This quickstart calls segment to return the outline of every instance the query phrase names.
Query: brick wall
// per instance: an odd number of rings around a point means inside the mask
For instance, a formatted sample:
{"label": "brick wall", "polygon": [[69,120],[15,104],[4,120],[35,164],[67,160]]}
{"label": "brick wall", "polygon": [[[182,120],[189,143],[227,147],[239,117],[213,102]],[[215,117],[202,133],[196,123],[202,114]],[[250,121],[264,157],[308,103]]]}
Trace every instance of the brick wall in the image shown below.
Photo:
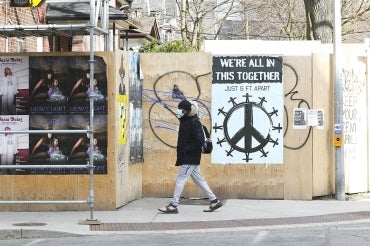
{"label": "brick wall", "polygon": [[[38,8],[21,8],[9,7],[9,5],[3,4],[0,8],[0,25],[34,25],[44,21],[45,6]],[[8,52],[16,52],[20,51],[20,44],[22,47],[23,51],[32,52],[37,51],[37,37],[11,37],[7,39],[3,37],[0,37],[0,52],[7,52],[6,48],[8,45]]]}
{"label": "brick wall", "polygon": [[[0,8],[0,25],[26,25],[45,24],[45,16],[46,6],[45,4],[40,7],[31,9],[32,8],[16,8],[3,4]],[[42,37],[42,43],[43,47],[42,48],[43,52],[48,52],[53,51],[53,45],[55,40],[56,46],[56,51],[84,51],[84,45],[82,36],[74,36],[72,42],[66,37],[56,37],[54,41],[54,37]],[[37,37],[12,37],[8,38],[0,37],[0,52],[16,52],[20,51],[29,52],[37,52]],[[20,50],[19,45],[22,45],[22,50]],[[9,47],[7,51],[7,46]]]}
{"label": "brick wall", "polygon": [[[7,25],[30,25],[45,24],[46,4],[36,8],[22,8],[20,7],[16,8],[2,3],[0,6],[0,26]],[[67,37],[54,37],[51,36],[47,37],[42,37],[42,52],[65,51],[63,52],[71,51],[75,51],[77,52],[89,50],[89,37],[87,39],[82,36],[74,36],[72,40]],[[37,46],[39,37],[28,36],[10,37],[8,38],[0,36],[0,52],[37,52]],[[101,43],[103,39],[100,35],[96,41]]]}

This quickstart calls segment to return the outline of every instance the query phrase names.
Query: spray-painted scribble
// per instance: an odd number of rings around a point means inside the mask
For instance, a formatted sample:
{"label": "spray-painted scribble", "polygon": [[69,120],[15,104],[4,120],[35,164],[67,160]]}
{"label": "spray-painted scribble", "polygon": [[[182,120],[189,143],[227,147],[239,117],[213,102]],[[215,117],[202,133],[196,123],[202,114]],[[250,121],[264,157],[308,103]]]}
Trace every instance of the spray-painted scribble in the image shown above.
{"label": "spray-painted scribble", "polygon": [[201,88],[199,82],[200,78],[209,74],[210,73],[203,74],[196,76],[184,71],[171,71],[159,76],[154,83],[153,90],[144,89],[144,99],[152,103],[149,109],[148,117],[149,125],[153,133],[158,140],[169,147],[176,148],[177,142],[177,131],[179,123],[175,113],[179,102],[184,99],[195,101],[198,105],[200,119],[211,119],[209,108],[210,106],[210,101],[204,100],[201,99]]}
{"label": "spray-painted scribble", "polygon": [[344,138],[343,140],[345,144],[358,144],[359,140],[359,135],[358,137],[359,130],[366,120],[364,109],[360,106],[365,97],[365,81],[360,79],[357,75],[357,73],[352,69],[349,70],[343,69],[343,80],[344,84],[343,89],[343,122]]}
{"label": "spray-painted scribble", "polygon": [[[294,108],[305,108],[310,109],[310,105],[306,99],[298,97],[300,96],[299,92],[297,88],[299,82],[299,78],[297,73],[293,66],[289,64],[284,63],[284,68],[288,68],[284,70],[284,74],[291,73],[293,74],[293,76],[284,76],[287,78],[294,78],[293,81],[285,81],[285,85],[291,85],[290,89],[288,91],[285,95],[285,100],[289,100],[294,102],[296,104]],[[285,140],[284,147],[288,149],[297,150],[303,147],[307,142],[311,133],[313,127],[309,127],[308,130],[303,130],[299,132],[307,131],[305,132],[306,136],[302,142],[297,145],[294,146],[288,145]],[[292,110],[288,111],[286,106],[284,105],[285,114],[286,120],[286,126],[284,132],[284,138],[287,134],[290,129],[293,129],[289,127],[289,112],[292,112]]]}
{"label": "spray-painted scribble", "polygon": [[[151,130],[156,138],[162,143],[171,148],[176,148],[177,131],[178,125],[178,120],[175,115],[175,111],[178,103],[184,98],[191,100],[197,101],[199,108],[199,115],[201,119],[211,119],[210,108],[210,101],[201,98],[201,91],[199,83],[199,78],[211,74],[209,73],[203,74],[198,76],[194,76],[187,72],[183,71],[171,71],[159,76],[156,80],[152,89],[143,89],[143,100],[151,104],[147,118]],[[288,92],[285,95],[286,100],[290,100],[295,102],[297,108],[310,108],[308,101],[302,97],[297,89],[299,81],[298,74],[292,65],[284,63],[284,73],[292,73],[294,76],[283,76],[287,78],[293,77],[292,81],[285,81],[286,87],[289,86]],[[303,148],[307,142],[312,130],[312,126],[303,131],[305,135],[302,142],[292,146],[285,142],[284,147],[288,149],[297,150]],[[284,138],[290,129],[289,125],[290,121],[289,117],[291,113],[284,105],[286,123],[284,131]],[[172,115],[171,120],[165,120],[164,114],[168,114]],[[196,91],[196,93],[189,93],[189,91]]]}

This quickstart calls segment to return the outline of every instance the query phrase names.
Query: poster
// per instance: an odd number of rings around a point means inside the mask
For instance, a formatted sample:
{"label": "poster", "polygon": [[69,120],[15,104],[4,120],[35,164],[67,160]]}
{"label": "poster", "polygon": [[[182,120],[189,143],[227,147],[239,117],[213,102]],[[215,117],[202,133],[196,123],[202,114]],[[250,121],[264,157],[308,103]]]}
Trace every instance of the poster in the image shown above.
{"label": "poster", "polygon": [[307,115],[308,109],[306,108],[294,108],[293,111],[293,116],[294,114],[293,121],[293,129],[306,129],[307,127]]}
{"label": "poster", "polygon": [[214,147],[211,157],[212,163],[228,164],[237,163],[264,163],[283,164],[283,126],[284,100],[282,70],[282,57],[254,56],[214,56],[212,66],[212,124],[211,135]]}
{"label": "poster", "polygon": [[29,61],[28,57],[22,56],[0,56],[0,67],[1,75],[0,86],[1,108],[0,115],[28,115],[28,111],[29,75]]}
{"label": "poster", "polygon": [[140,54],[137,52],[130,52],[129,54],[128,61],[130,65],[129,78],[129,84],[130,82],[129,91],[129,95],[130,125],[130,164],[139,163],[144,161],[143,154],[143,144],[142,121],[142,84],[143,76],[140,64]]}
{"label": "poster", "polygon": [[[4,134],[0,134],[0,163],[2,166],[11,165],[23,165],[29,162],[29,144],[28,134],[20,134],[6,133]],[[28,130],[28,115],[13,115],[15,116],[7,115],[0,115],[0,130],[5,131],[21,131]],[[26,170],[18,169],[0,169],[0,174],[22,174],[26,173]]]}
{"label": "poster", "polygon": [[[18,57],[2,56],[0,60],[0,65],[5,74],[1,80],[0,89],[2,122],[9,124],[13,121],[11,128],[33,130],[88,130],[90,125],[90,97],[94,102],[94,136],[92,140],[89,134],[77,134],[73,133],[57,134],[49,132],[42,134],[15,134],[17,143],[22,143],[17,149],[13,164],[48,165],[80,165],[87,164],[90,156],[93,155],[94,165],[94,174],[107,174],[107,84],[106,65],[102,57],[95,57],[94,70],[92,85],[90,85],[90,71],[89,56],[44,56]],[[87,174],[89,169],[51,168],[46,167],[41,169],[37,168],[24,170],[17,169],[13,173],[3,172],[5,174]],[[90,149],[90,142],[94,144]],[[15,125],[15,121],[20,121]]]}
{"label": "poster", "polygon": [[118,119],[118,127],[117,125],[118,131],[118,140],[119,144],[126,144],[128,131],[127,129],[128,119],[127,114],[128,116],[127,101],[127,95],[119,95],[117,96],[118,114],[119,118]]}

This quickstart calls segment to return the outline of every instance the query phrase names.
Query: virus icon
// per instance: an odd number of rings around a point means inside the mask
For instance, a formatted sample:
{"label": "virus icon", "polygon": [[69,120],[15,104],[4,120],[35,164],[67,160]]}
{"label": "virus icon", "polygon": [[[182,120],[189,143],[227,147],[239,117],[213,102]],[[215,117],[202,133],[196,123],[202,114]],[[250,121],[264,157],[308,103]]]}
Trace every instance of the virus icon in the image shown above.
{"label": "virus icon", "polygon": [[225,118],[222,124],[218,126],[216,122],[212,128],[217,136],[219,136],[221,132],[217,135],[217,130],[223,130],[223,136],[217,138],[216,144],[221,147],[226,142],[230,147],[225,150],[227,156],[233,157],[235,151],[245,154],[245,158],[242,159],[248,162],[252,160],[250,153],[261,152],[261,158],[266,158],[270,152],[263,150],[268,143],[272,143],[272,148],[279,144],[279,139],[273,140],[273,132],[277,131],[279,134],[282,129],[280,123],[274,127],[272,118],[278,115],[278,111],[273,107],[271,112],[269,112],[265,109],[263,104],[267,102],[264,97],[259,97],[259,102],[253,102],[249,100],[252,96],[247,93],[247,94],[242,97],[245,97],[245,102],[239,103],[235,102],[236,97],[230,97],[229,103],[233,104],[229,111],[225,111],[223,107],[218,109],[218,115],[222,114]]}

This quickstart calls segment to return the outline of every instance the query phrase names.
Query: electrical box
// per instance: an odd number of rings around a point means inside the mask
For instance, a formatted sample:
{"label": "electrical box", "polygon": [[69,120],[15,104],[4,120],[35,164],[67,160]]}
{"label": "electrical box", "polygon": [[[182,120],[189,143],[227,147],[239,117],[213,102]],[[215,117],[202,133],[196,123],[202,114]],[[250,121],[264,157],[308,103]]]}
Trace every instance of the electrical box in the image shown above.
{"label": "electrical box", "polygon": [[334,135],[334,144],[337,148],[338,147],[342,146],[342,135]]}

